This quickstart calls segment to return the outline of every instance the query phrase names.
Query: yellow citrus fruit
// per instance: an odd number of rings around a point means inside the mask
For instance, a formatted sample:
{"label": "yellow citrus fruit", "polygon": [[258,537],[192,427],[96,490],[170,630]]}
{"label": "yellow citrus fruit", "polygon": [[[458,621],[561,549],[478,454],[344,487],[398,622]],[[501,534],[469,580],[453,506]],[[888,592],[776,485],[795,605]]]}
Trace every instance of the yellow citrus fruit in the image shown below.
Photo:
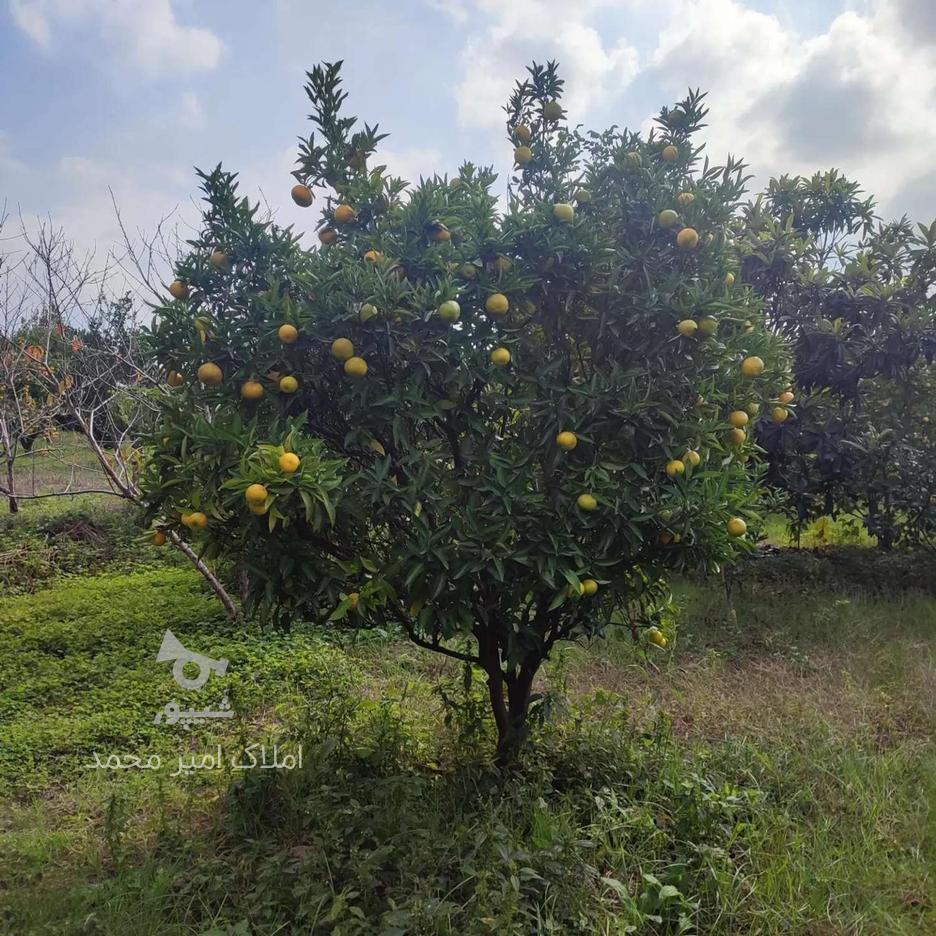
{"label": "yellow citrus fruit", "polygon": [[281,392],[287,394],[294,394],[298,389],[298,381],[294,376],[288,375],[281,378],[278,385]]}
{"label": "yellow citrus fruit", "polygon": [[742,410],[731,411],[729,415],[728,420],[731,426],[735,428],[743,428],[749,423],[749,417],[748,413]]}
{"label": "yellow citrus fruit", "polygon": [[742,518],[734,517],[727,521],[727,531],[730,537],[739,537],[744,535],[748,529],[746,523]]}
{"label": "yellow citrus fruit", "polygon": [[574,217],[574,208],[571,204],[565,203],[558,203],[553,206],[553,214],[556,219],[564,224],[572,221]]}
{"label": "yellow citrus fruit", "polygon": [[589,493],[583,493],[578,496],[577,501],[577,505],[579,509],[589,512],[597,509],[598,503],[595,497]]}
{"label": "yellow citrus fruit", "polygon": [[783,423],[789,418],[789,410],[782,407],[775,407],[771,413],[773,421],[778,424]]}
{"label": "yellow citrus fruit", "polygon": [[224,269],[228,264],[229,257],[223,250],[214,250],[210,256],[210,261],[213,266],[218,269]]}
{"label": "yellow citrus fruit", "polygon": [[555,440],[557,445],[562,449],[566,451],[570,451],[576,447],[578,441],[576,435],[570,431],[562,431],[557,435]]}
{"label": "yellow citrus fruit", "polygon": [[684,250],[691,250],[697,247],[699,242],[699,234],[694,228],[686,227],[679,231],[676,238],[676,243],[678,248]]}
{"label": "yellow citrus fruit", "polygon": [[655,627],[649,630],[648,635],[648,639],[655,645],[662,648],[667,647],[668,641],[664,634]]}
{"label": "yellow citrus fruit", "polygon": [[268,495],[267,489],[264,485],[257,483],[253,483],[248,486],[245,491],[245,499],[250,504],[255,504],[262,503],[267,499]]}
{"label": "yellow citrus fruit", "polygon": [[638,151],[630,151],[625,154],[625,162],[628,168],[633,169],[639,168],[641,165],[641,157]]}
{"label": "yellow citrus fruit", "polygon": [[355,217],[355,211],[349,204],[339,204],[334,211],[334,219],[335,223],[340,225],[350,223]]}
{"label": "yellow citrus fruit", "polygon": [[563,115],[563,110],[559,102],[555,100],[544,102],[543,109],[543,115],[546,120],[553,121],[560,119]]}
{"label": "yellow citrus fruit", "polygon": [[181,515],[182,523],[190,529],[204,529],[208,523],[208,517],[202,512],[196,511]]}
{"label": "yellow citrus fruit", "polygon": [[728,434],[729,442],[734,445],[741,445],[746,441],[747,437],[746,432],[740,428],[732,428]]}
{"label": "yellow citrus fruit", "polygon": [[321,243],[326,245],[333,243],[337,240],[337,232],[334,228],[326,227],[319,232],[318,237]]}
{"label": "yellow citrus fruit", "polygon": [[474,264],[466,263],[461,266],[460,271],[463,278],[468,279],[474,279],[477,274],[477,270]]}
{"label": "yellow citrus fruit", "polygon": [[354,347],[352,342],[346,337],[341,337],[332,342],[331,349],[332,356],[341,361],[346,361],[354,356]]}
{"label": "yellow citrus fruit", "polygon": [[596,580],[592,579],[584,579],[581,583],[583,589],[582,594],[586,596],[593,596],[599,590],[599,586]]}
{"label": "yellow citrus fruit", "polygon": [[169,293],[174,299],[182,301],[188,299],[190,294],[189,288],[186,284],[179,280],[174,280],[169,287]]}
{"label": "yellow citrus fruit", "polygon": [[207,386],[212,386],[220,384],[223,379],[223,373],[218,365],[211,362],[203,363],[198,369],[197,375],[200,382]]}
{"label": "yellow citrus fruit", "polygon": [[698,323],[692,319],[684,319],[678,323],[677,328],[678,333],[685,337],[693,337],[698,329]]}
{"label": "yellow citrus fruit", "polygon": [[367,251],[364,255],[364,259],[369,262],[376,263],[382,259],[384,255],[376,250],[372,249]]}
{"label": "yellow citrus fruit", "polygon": [[742,332],[746,334],[754,330],[754,324],[749,320],[744,320]]}
{"label": "yellow citrus fruit", "polygon": [[502,347],[498,347],[490,352],[490,360],[496,367],[503,368],[508,366],[511,360],[511,355],[509,349]]}
{"label": "yellow citrus fruit", "polygon": [[180,387],[184,382],[184,378],[182,374],[175,370],[171,370],[167,376],[167,383],[172,387]]}
{"label": "yellow citrus fruit", "polygon": [[778,402],[785,404],[791,403],[794,399],[794,394],[791,390],[786,390],[780,394],[778,398]]}
{"label": "yellow citrus fruit", "polygon": [[742,361],[741,368],[742,375],[749,378],[760,376],[763,372],[765,367],[764,361],[759,356],[749,356]]}
{"label": "yellow citrus fruit", "polygon": [[592,200],[592,194],[588,189],[582,188],[578,188],[575,192],[573,197],[578,204],[589,204]]}
{"label": "yellow citrus fruit", "polygon": [[514,132],[517,139],[521,144],[526,144],[530,142],[531,136],[530,128],[524,124],[519,124],[514,127]]}
{"label": "yellow citrus fruit", "polygon": [[296,184],[291,190],[291,196],[296,205],[303,207],[310,207],[313,201],[313,193],[309,187],[301,184]]}
{"label": "yellow citrus fruit", "polygon": [[278,460],[279,469],[287,474],[293,474],[298,470],[301,460],[295,453],[288,452],[281,455]]}
{"label": "yellow citrus fruit", "polygon": [[718,320],[710,316],[704,316],[699,323],[699,329],[701,333],[707,337],[711,337],[718,331]]}
{"label": "yellow citrus fruit", "polygon": [[258,400],[264,396],[264,387],[259,381],[251,380],[244,383],[241,388],[241,396],[247,400]]}
{"label": "yellow citrus fruit", "polygon": [[344,362],[344,370],[347,375],[353,378],[362,378],[368,373],[368,366],[365,360],[361,357],[351,356]]}
{"label": "yellow citrus fruit", "polygon": [[660,211],[657,217],[658,224],[664,228],[672,228],[678,221],[678,215],[676,211],[672,209],[665,209]]}
{"label": "yellow citrus fruit", "polygon": [[730,287],[734,285],[735,279],[735,275],[731,272],[726,272],[724,279],[724,283],[726,287]]}
{"label": "yellow citrus fruit", "polygon": [[701,462],[701,456],[696,450],[687,450],[682,460],[693,467],[697,467]]}
{"label": "yellow citrus fruit", "polygon": [[661,158],[667,162],[675,162],[678,158],[679,153],[677,147],[671,144],[664,147],[661,153]]}
{"label": "yellow citrus fruit", "polygon": [[281,342],[285,344],[291,344],[296,342],[298,338],[298,330],[291,324],[286,323],[280,326],[278,330],[278,337]]}
{"label": "yellow citrus fruit", "polygon": [[378,315],[378,310],[372,303],[366,303],[361,306],[359,313],[359,320],[362,322],[366,322]]}
{"label": "yellow citrus fruit", "polygon": [[247,506],[251,514],[260,516],[264,515],[269,511],[265,503],[260,503],[256,504],[251,504]]}
{"label": "yellow citrus fruit", "polygon": [[531,149],[525,145],[520,145],[514,151],[515,164],[523,166],[528,164],[532,161],[533,157]]}
{"label": "yellow citrus fruit", "polygon": [[755,417],[759,414],[760,410],[760,404],[756,402],[752,402],[747,405],[746,410],[751,417]]}
{"label": "yellow citrus fruit", "polygon": [[665,471],[668,477],[673,478],[685,473],[685,466],[684,462],[678,459],[670,460],[665,467]]}
{"label": "yellow citrus fruit", "polygon": [[451,323],[456,322],[460,316],[460,306],[458,302],[454,300],[445,300],[438,308],[438,315],[444,321]]}
{"label": "yellow citrus fruit", "polygon": [[681,192],[677,197],[677,201],[682,205],[688,205],[694,202],[695,198],[694,194],[690,192]]}
{"label": "yellow citrus fruit", "polygon": [[485,308],[488,313],[494,316],[500,316],[506,314],[509,308],[509,302],[506,296],[500,293],[495,293],[487,297],[485,304]]}
{"label": "yellow citrus fruit", "polygon": [[162,530],[158,530],[153,533],[151,538],[152,542],[155,546],[162,546],[166,543],[167,539],[166,535]]}

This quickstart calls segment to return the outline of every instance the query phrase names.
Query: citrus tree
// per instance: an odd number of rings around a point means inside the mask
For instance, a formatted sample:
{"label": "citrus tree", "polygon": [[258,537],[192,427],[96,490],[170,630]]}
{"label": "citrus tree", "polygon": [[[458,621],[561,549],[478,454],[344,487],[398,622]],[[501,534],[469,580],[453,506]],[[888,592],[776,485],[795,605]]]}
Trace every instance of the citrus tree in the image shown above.
{"label": "citrus tree", "polygon": [[748,206],[740,220],[741,278],[764,299],[769,326],[788,338],[793,348],[795,385],[801,397],[794,419],[763,419],[758,425],[758,438],[770,462],[770,481],[784,491],[795,527],[838,511],[854,512],[884,548],[899,542],[930,542],[936,532],[931,417],[935,405],[933,375],[936,345],[936,224],[914,226],[908,221],[880,222],[872,199],[863,197],[858,186],[834,170],[807,178],[785,176],[772,181],[763,197]]}
{"label": "citrus tree", "polygon": [[307,77],[315,132],[301,143],[292,197],[300,206],[320,205],[317,248],[305,249],[294,231],[278,227],[238,194],[235,176],[220,167],[201,176],[206,205],[201,232],[182,259],[149,336],[167,383],[144,483],[152,523],[182,530],[208,554],[234,557],[249,577],[248,607],[284,624],[294,618],[361,627],[392,621],[420,647],[479,666],[486,674],[501,764],[514,758],[525,737],[534,677],[557,643],[600,634],[610,625],[624,625],[653,652],[666,645],[667,574],[687,566],[712,568],[747,547],[757,473],[747,426],[760,405],[788,385],[778,337],[765,330],[754,294],[734,286],[734,253],[725,233],[744,189],[743,165],[709,166],[692,140],[706,113],[698,93],[661,114],[648,137],[615,130],[586,134],[566,126],[556,65],[533,66],[508,102],[506,128],[515,164],[501,205],[492,171],[466,163],[451,180],[434,175],[411,187],[388,174],[375,155],[381,133],[345,115],[339,63],[316,67]]}

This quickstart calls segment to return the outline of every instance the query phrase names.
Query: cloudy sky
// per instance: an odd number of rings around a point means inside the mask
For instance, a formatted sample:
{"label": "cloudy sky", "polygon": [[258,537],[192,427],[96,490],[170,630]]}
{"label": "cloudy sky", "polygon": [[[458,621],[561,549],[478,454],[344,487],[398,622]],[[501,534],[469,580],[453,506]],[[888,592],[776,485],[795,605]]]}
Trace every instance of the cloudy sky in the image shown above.
{"label": "cloudy sky", "polygon": [[303,73],[317,61],[342,59],[353,112],[391,132],[382,159],[406,179],[434,171],[451,173],[464,158],[507,171],[510,159],[500,108],[527,61],[556,58],[567,81],[566,103],[571,119],[591,127],[644,125],[660,107],[681,97],[689,85],[710,91],[709,154],[720,161],[728,152],[745,157],[761,181],[773,174],[839,167],[878,197],[881,213],[930,221],[936,214],[936,8],[934,0],[495,0],[264,0],[0,0],[0,202],[28,217],[50,216],[82,244],[107,248],[116,235],[108,187],[113,189],[129,224],[146,228],[169,211],[191,218],[196,185],[192,167],[219,163],[241,173],[246,192],[264,196],[281,221],[307,228],[310,219],[288,201],[296,136],[307,131]]}

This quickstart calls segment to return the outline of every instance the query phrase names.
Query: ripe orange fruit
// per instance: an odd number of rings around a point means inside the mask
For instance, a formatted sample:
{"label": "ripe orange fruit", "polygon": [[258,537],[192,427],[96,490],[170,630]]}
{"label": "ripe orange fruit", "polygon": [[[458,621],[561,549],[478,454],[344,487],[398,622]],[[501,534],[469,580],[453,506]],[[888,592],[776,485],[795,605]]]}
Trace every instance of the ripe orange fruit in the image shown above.
{"label": "ripe orange fruit", "polygon": [[223,269],[228,265],[229,259],[228,255],[224,251],[217,249],[212,252],[209,259],[213,266],[218,269]]}
{"label": "ripe orange fruit", "polygon": [[748,529],[746,523],[742,518],[734,517],[727,521],[727,531],[730,537],[739,537],[744,535]]}
{"label": "ripe orange fruit", "polygon": [[671,144],[664,147],[661,153],[661,158],[667,162],[675,162],[678,158],[679,153],[677,147]]}
{"label": "ripe orange fruit", "polygon": [[170,370],[167,376],[167,383],[172,387],[180,387],[184,382],[184,378],[182,374],[175,370]]}
{"label": "ripe orange fruit", "polygon": [[718,320],[710,316],[704,316],[699,323],[699,329],[701,333],[707,337],[711,337],[718,331]]}
{"label": "ripe orange fruit", "polygon": [[348,338],[342,337],[332,342],[331,349],[332,356],[341,361],[346,361],[354,356],[354,347],[352,342]]}
{"label": "ripe orange fruit", "polygon": [[333,244],[337,239],[337,231],[329,226],[320,231],[318,235],[320,242],[324,245]]}
{"label": "ripe orange fruit", "polygon": [[749,423],[749,416],[747,412],[740,410],[730,412],[728,419],[731,426],[735,428],[743,428]]}
{"label": "ripe orange fruit", "polygon": [[278,384],[280,392],[287,394],[294,394],[298,389],[298,381],[294,376],[288,375],[280,379]]}
{"label": "ripe orange fruit", "polygon": [[345,360],[344,367],[345,373],[349,376],[356,379],[362,378],[368,373],[368,366],[365,360],[360,357],[352,356]]}
{"label": "ripe orange fruit", "polygon": [[268,494],[268,490],[264,485],[257,483],[252,483],[246,488],[244,496],[248,504],[260,504],[266,501]]}
{"label": "ripe orange fruit", "polygon": [[181,301],[189,299],[190,292],[189,287],[180,280],[174,280],[169,287],[169,294],[175,299]]}
{"label": "ripe orange fruit", "polygon": [[523,166],[529,164],[533,158],[532,150],[526,145],[521,145],[514,149],[514,159],[516,164]]}
{"label": "ripe orange fruit", "polygon": [[641,165],[641,157],[638,151],[630,151],[625,154],[625,164],[630,169],[638,169]]}
{"label": "ripe orange fruit", "polygon": [[444,321],[451,323],[456,322],[460,316],[460,306],[458,302],[454,300],[445,300],[438,308],[438,315]]}
{"label": "ripe orange fruit", "polygon": [[279,469],[287,474],[294,474],[298,469],[301,462],[300,458],[295,453],[287,452],[280,456],[278,460]]}
{"label": "ripe orange fruit", "polygon": [[699,241],[699,235],[695,228],[687,227],[679,231],[676,238],[676,243],[678,248],[684,250],[691,250],[697,248]]}
{"label": "ripe orange fruit", "polygon": [[208,518],[203,512],[197,511],[183,514],[181,518],[181,522],[190,529],[204,529],[208,524]]}
{"label": "ripe orange fruit", "polygon": [[747,405],[746,410],[750,417],[756,417],[760,410],[760,404],[756,402],[752,402]]}
{"label": "ripe orange fruit", "polygon": [[501,316],[507,314],[509,307],[509,302],[506,296],[500,293],[495,293],[487,297],[485,308],[488,313],[494,316]]}
{"label": "ripe orange fruit", "polygon": [[741,368],[742,375],[749,378],[760,376],[763,372],[765,367],[764,361],[759,356],[749,356],[742,361]]}
{"label": "ripe orange fruit", "polygon": [[730,287],[734,284],[735,280],[735,275],[731,272],[726,272],[724,279],[724,283],[726,287]]}
{"label": "ripe orange fruit", "polygon": [[681,192],[677,197],[677,201],[682,205],[688,205],[694,202],[695,198],[694,194],[690,192]]}
{"label": "ripe orange fruit", "polygon": [[278,330],[278,337],[281,342],[285,344],[292,344],[296,342],[298,338],[298,331],[294,325],[286,323],[280,326]]}
{"label": "ripe orange fruit", "polygon": [[786,390],[780,394],[778,398],[778,402],[785,404],[791,403],[794,399],[794,394],[791,390]]}
{"label": "ripe orange fruit", "polygon": [[530,128],[524,124],[519,124],[515,126],[514,131],[516,138],[521,144],[526,144],[530,142],[531,136]]}
{"label": "ripe orange fruit", "polygon": [[665,209],[660,211],[657,217],[658,224],[663,228],[672,228],[678,221],[678,215],[676,211],[672,209]]}
{"label": "ripe orange fruit", "polygon": [[340,225],[349,223],[354,220],[356,214],[354,209],[349,204],[340,204],[335,208],[334,215],[334,219],[335,223]]}
{"label": "ripe orange fruit", "polygon": [[553,206],[553,214],[556,219],[562,223],[567,223],[572,221],[574,217],[574,208],[571,204],[565,203],[558,203]]}
{"label": "ripe orange fruit", "polygon": [[746,433],[743,429],[735,427],[728,432],[729,442],[734,445],[741,445],[746,441],[747,437]]}
{"label": "ripe orange fruit", "polygon": [[578,442],[577,437],[572,431],[561,431],[556,437],[555,441],[558,446],[565,451],[569,451],[575,448]]}
{"label": "ripe orange fruit", "polygon": [[383,259],[383,254],[376,250],[372,249],[367,251],[364,255],[364,259],[369,262],[376,263]]}
{"label": "ripe orange fruit", "polygon": [[788,418],[790,414],[788,410],[783,407],[775,407],[772,411],[771,415],[774,422],[780,424],[784,423]]}
{"label": "ripe orange fruit", "polygon": [[247,506],[251,514],[262,516],[268,512],[268,509],[265,503],[260,503],[256,504],[251,504]]}
{"label": "ripe orange fruit", "polygon": [[223,379],[223,374],[220,367],[216,364],[211,362],[207,362],[198,367],[197,376],[200,382],[207,386],[214,386],[220,384]]}
{"label": "ripe orange fruit", "polygon": [[511,359],[511,355],[509,349],[502,347],[498,347],[490,352],[490,360],[496,367],[503,368],[509,366]]}
{"label": "ripe orange fruit", "polygon": [[578,508],[584,511],[589,512],[596,510],[598,506],[598,503],[595,497],[589,493],[581,493],[577,499],[577,504]]}
{"label": "ripe orange fruit", "polygon": [[698,329],[698,324],[692,319],[684,319],[678,323],[677,328],[678,333],[685,337],[693,337]]}
{"label": "ripe orange fruit", "polygon": [[693,467],[697,467],[701,462],[701,456],[696,450],[687,450],[683,457],[682,461],[687,463]]}
{"label": "ripe orange fruit", "polygon": [[558,101],[552,99],[551,101],[545,102],[543,106],[543,114],[545,120],[552,121],[559,120],[563,115],[563,109]]}
{"label": "ripe orange fruit", "polygon": [[599,586],[596,580],[588,578],[581,581],[582,589],[582,594],[585,596],[593,596],[599,590]]}
{"label": "ripe orange fruit", "polygon": [[377,309],[372,303],[366,303],[361,306],[359,313],[359,318],[361,322],[366,322],[379,314]]}
{"label": "ripe orange fruit", "polygon": [[685,463],[677,458],[668,462],[665,467],[665,472],[669,478],[674,478],[685,473]]}
{"label": "ripe orange fruit", "polygon": [[313,194],[310,188],[301,184],[295,184],[291,190],[291,196],[296,205],[303,207],[310,207],[313,201]]}
{"label": "ripe orange fruit", "polygon": [[587,204],[591,202],[592,198],[591,192],[587,189],[583,188],[578,188],[573,197],[578,204]]}
{"label": "ripe orange fruit", "polygon": [[241,388],[241,394],[242,398],[252,401],[258,400],[264,396],[264,387],[259,381],[251,380],[244,383]]}
{"label": "ripe orange fruit", "polygon": [[657,627],[651,627],[648,632],[648,639],[655,645],[661,648],[666,648],[668,641],[664,634]]}
{"label": "ripe orange fruit", "polygon": [[155,546],[162,546],[166,543],[167,539],[166,535],[162,530],[158,530],[153,533],[151,540]]}

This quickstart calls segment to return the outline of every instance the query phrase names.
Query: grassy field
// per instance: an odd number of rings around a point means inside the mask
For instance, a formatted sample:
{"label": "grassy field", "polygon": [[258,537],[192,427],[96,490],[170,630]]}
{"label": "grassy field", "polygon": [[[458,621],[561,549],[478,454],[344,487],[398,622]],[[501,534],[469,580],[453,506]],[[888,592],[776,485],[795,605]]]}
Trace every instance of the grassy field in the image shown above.
{"label": "grassy field", "polygon": [[[9,571],[0,616],[0,931],[15,934],[340,934],[607,933],[915,934],[936,932],[936,560],[855,549],[767,557],[735,572],[729,608],[722,582],[682,582],[676,589],[681,612],[670,650],[647,656],[622,635],[556,655],[539,686],[535,751],[521,776],[501,784],[486,766],[493,740],[480,677],[383,633],[330,635],[303,626],[285,636],[239,629],[226,621],[194,572],[140,541],[126,514],[74,508],[29,512],[0,527],[0,553],[15,543],[46,550],[42,576],[21,565]],[[154,715],[181,692],[155,656],[167,627],[192,649],[231,661],[222,688],[237,716],[226,729],[154,725]],[[301,769],[233,769],[227,757],[256,743],[304,753]],[[96,753],[161,757],[161,769],[90,769]],[[179,770],[179,762],[220,747],[222,767]],[[213,680],[184,704],[217,708],[220,691]]]}

